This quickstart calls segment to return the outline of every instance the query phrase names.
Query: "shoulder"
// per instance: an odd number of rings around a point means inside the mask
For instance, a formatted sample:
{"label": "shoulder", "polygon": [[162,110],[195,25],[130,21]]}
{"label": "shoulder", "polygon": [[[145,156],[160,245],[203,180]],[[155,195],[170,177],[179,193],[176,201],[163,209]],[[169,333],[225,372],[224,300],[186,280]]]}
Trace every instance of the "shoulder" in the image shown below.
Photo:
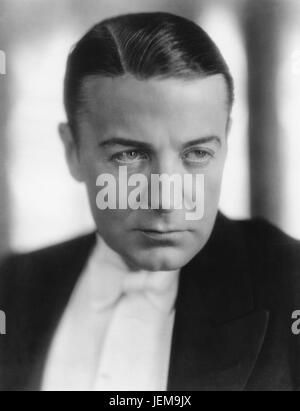
{"label": "shoulder", "polygon": [[237,221],[229,220],[228,223],[238,234],[239,241],[244,243],[246,248],[247,252],[249,270],[251,274],[254,293],[258,302],[261,301],[270,308],[281,310],[283,305],[300,307],[300,242],[285,233],[270,223],[260,218],[255,219],[243,221]]}
{"label": "shoulder", "polygon": [[69,270],[71,266],[77,266],[86,259],[95,242],[96,234],[92,233],[71,240],[38,250],[32,252],[11,254],[4,258],[0,266],[0,296],[3,289],[7,295],[8,290],[16,289],[14,287],[27,287],[36,282],[37,277],[41,278],[53,272],[53,278],[59,273],[65,270]]}
{"label": "shoulder", "polygon": [[250,251],[262,254],[266,257],[271,254],[274,258],[274,251],[279,253],[276,257],[289,257],[294,253],[298,254],[300,250],[300,241],[295,239],[287,234],[271,223],[261,218],[256,218],[245,220],[231,220],[224,216],[222,216],[224,227],[226,227],[229,232],[237,236],[239,240],[245,241]]}
{"label": "shoulder", "polygon": [[290,269],[295,268],[299,271],[300,276],[300,241],[287,234],[272,224],[261,218],[255,218],[255,219],[240,221],[226,219],[233,232],[238,233],[237,236],[239,241],[243,242],[246,246],[250,259],[255,260],[258,265],[263,268],[271,267],[277,271],[281,269],[284,273]]}
{"label": "shoulder", "polygon": [[96,233],[91,233],[86,235],[82,236],[60,243],[44,248],[26,253],[14,253],[9,255],[4,258],[0,267],[1,272],[2,270],[12,268],[18,268],[19,266],[23,266],[39,264],[45,265],[50,263],[52,264],[56,262],[60,264],[65,260],[69,258],[73,258],[92,247],[95,241]]}

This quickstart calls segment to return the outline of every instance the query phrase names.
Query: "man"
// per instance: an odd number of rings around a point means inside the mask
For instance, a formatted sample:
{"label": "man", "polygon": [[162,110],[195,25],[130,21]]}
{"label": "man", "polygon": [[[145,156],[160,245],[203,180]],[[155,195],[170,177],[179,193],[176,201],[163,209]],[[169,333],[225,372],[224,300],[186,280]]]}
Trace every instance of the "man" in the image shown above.
{"label": "man", "polygon": [[[36,253],[8,257],[1,270],[0,305],[7,315],[7,335],[1,338],[0,384],[3,390],[230,390],[278,389],[293,390],[299,387],[299,340],[291,331],[293,312],[300,307],[298,274],[300,265],[299,244],[262,220],[234,222],[217,212],[233,101],[233,82],[227,66],[216,46],[203,30],[190,21],[165,13],[151,13],[116,17],[96,25],[76,45],[69,56],[65,84],[65,103],[68,121],[59,128],[70,170],[75,179],[85,184],[98,232]],[[157,207],[120,207],[101,207],[98,201],[101,177],[109,175],[114,178],[116,191],[125,187],[129,178],[143,175],[149,183],[153,175],[203,176],[204,213],[202,218],[186,219],[186,210],[200,187],[178,192],[188,200],[183,207],[166,207],[161,199],[164,189],[152,190],[151,184],[140,192],[139,199],[158,197]],[[126,168],[127,178],[122,181],[119,172],[122,167]]]}

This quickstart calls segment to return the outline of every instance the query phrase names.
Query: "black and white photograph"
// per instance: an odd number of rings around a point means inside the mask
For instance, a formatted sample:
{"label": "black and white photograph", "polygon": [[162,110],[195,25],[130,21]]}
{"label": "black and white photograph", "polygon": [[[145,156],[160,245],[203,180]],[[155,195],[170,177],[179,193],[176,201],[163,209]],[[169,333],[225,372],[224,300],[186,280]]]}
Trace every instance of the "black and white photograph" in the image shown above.
{"label": "black and white photograph", "polygon": [[0,0],[0,391],[70,392],[102,392],[102,406],[145,408],[167,407],[190,408],[197,403],[197,391],[300,391],[300,1],[291,0]]}

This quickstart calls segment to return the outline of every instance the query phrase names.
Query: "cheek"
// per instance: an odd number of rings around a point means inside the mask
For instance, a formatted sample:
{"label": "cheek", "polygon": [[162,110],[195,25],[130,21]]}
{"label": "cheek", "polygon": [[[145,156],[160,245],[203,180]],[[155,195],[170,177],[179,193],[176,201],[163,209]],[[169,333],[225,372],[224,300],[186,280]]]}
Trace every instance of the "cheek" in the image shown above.
{"label": "cheek", "polygon": [[99,233],[106,241],[114,243],[116,242],[118,238],[123,237],[122,233],[124,232],[124,217],[119,216],[116,210],[98,210],[96,206],[92,210],[93,216]]}
{"label": "cheek", "polygon": [[214,208],[218,206],[221,190],[223,173],[223,169],[224,168],[220,167],[211,171],[205,175],[204,192],[205,196],[205,200],[206,210],[209,210],[210,208]]}
{"label": "cheek", "polygon": [[96,222],[97,226],[100,231],[110,232],[113,235],[118,235],[127,232],[130,228],[132,224],[133,216],[131,210],[115,210],[109,209],[103,210],[99,210],[95,204],[93,211],[93,215]]}

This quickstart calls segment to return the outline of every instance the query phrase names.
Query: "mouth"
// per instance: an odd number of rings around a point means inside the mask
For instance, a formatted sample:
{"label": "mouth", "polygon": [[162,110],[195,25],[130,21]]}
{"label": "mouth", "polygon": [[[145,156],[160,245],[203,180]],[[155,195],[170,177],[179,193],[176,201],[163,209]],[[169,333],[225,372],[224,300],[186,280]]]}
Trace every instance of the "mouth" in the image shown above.
{"label": "mouth", "polygon": [[166,230],[162,231],[158,230],[149,230],[145,229],[143,230],[139,230],[144,236],[157,242],[175,242],[181,239],[184,233],[186,233],[186,230]]}

